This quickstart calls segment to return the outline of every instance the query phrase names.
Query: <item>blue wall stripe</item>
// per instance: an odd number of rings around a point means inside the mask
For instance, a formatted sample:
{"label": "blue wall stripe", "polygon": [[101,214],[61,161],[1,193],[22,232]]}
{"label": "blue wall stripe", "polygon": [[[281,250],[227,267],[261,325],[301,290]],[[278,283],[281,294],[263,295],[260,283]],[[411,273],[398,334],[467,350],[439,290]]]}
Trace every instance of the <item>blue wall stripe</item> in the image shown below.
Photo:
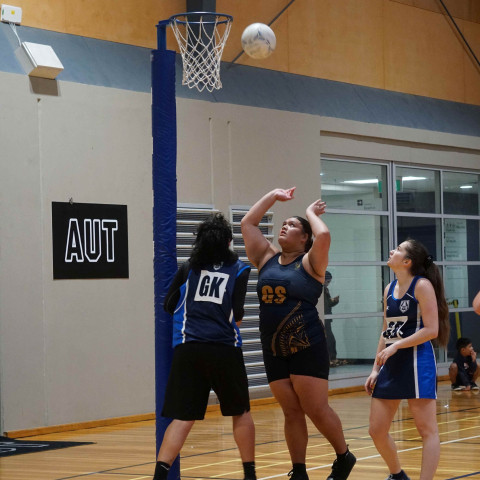
{"label": "blue wall stripe", "polygon": [[[480,106],[442,100],[292,74],[259,68],[223,63],[221,74],[223,89],[211,93],[181,86],[182,69],[180,56],[176,57],[177,97],[266,108],[346,119],[364,122],[475,136],[480,136]],[[60,80],[144,92],[151,92],[151,49],[25,27],[16,27],[22,40],[52,45],[66,69],[56,78]],[[13,52],[18,44],[8,24],[0,24],[0,70],[13,73],[24,73]]]}

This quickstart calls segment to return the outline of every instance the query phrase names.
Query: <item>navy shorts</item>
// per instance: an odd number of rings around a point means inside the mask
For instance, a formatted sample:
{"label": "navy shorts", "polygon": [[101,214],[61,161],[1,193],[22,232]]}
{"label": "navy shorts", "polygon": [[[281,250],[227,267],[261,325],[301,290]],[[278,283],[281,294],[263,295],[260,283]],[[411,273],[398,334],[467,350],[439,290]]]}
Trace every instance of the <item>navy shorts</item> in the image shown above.
{"label": "navy shorts", "polygon": [[264,349],[263,352],[264,363],[268,381],[270,383],[277,380],[289,378],[292,375],[301,375],[314,377],[328,380],[329,370],[329,354],[326,346],[326,342],[321,342],[310,346],[287,357],[274,356],[270,350]]}
{"label": "navy shorts", "polygon": [[250,411],[250,407],[247,376],[241,348],[224,344],[193,342],[189,342],[175,346],[171,369],[166,389],[164,406],[162,416],[175,419],[188,421],[193,420],[203,420],[208,402],[210,390],[214,390],[218,398],[223,416],[236,416]]}

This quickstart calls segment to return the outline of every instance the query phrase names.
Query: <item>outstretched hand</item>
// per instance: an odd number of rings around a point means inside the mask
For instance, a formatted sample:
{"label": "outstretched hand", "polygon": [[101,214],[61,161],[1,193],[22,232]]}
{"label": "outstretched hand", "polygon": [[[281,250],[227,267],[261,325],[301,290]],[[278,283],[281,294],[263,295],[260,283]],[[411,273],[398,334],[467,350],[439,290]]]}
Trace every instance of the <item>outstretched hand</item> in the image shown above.
{"label": "outstretched hand", "polygon": [[307,208],[307,212],[311,211],[314,215],[319,216],[325,213],[326,207],[326,203],[320,199],[318,199],[309,206]]}
{"label": "outstretched hand", "polygon": [[294,192],[296,188],[297,187],[292,187],[288,189],[282,189],[280,188],[275,190],[275,199],[279,201],[286,201],[290,200],[294,198]]}

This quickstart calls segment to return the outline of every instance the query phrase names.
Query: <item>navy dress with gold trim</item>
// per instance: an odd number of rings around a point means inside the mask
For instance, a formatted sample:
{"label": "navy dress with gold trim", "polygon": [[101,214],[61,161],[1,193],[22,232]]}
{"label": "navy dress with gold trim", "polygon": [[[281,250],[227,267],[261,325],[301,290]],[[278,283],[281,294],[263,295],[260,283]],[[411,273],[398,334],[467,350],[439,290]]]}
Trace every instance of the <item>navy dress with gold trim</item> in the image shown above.
{"label": "navy dress with gold trim", "polygon": [[287,265],[282,265],[278,262],[280,254],[278,253],[268,260],[260,271],[257,286],[257,292],[260,303],[260,331],[263,350],[272,352],[274,356],[287,357],[303,349],[320,342],[325,342],[325,334],[323,325],[319,317],[316,307],[317,302],[323,291],[323,285],[306,272],[302,264],[303,254]]}

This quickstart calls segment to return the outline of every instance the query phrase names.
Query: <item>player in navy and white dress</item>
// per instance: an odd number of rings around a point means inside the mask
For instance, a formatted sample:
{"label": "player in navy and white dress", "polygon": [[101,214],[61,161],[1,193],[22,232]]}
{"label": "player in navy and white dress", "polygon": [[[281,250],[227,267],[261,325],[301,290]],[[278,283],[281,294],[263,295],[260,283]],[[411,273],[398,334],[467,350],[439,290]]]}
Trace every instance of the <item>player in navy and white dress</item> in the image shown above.
{"label": "player in navy and white dress", "polygon": [[439,344],[444,346],[448,343],[449,333],[448,307],[445,298],[442,280],[440,273],[424,246],[413,239],[408,239],[391,251],[387,264],[394,272],[397,278],[384,289],[384,326],[379,342],[374,367],[365,384],[365,389],[372,397],[370,417],[370,434],[379,452],[387,464],[390,471],[388,479],[401,480],[408,480],[406,473],[402,470],[398,457],[395,443],[389,433],[391,423],[402,399],[407,399],[418,430],[423,440],[423,450],[420,480],[429,480],[433,478],[438,464],[440,447],[436,415],[436,365],[434,351],[430,340],[437,339]]}
{"label": "player in navy and white dress", "polygon": [[247,376],[241,347],[242,343],[239,327],[243,317],[245,299],[250,267],[238,259],[238,255],[228,248],[232,238],[232,228],[222,214],[216,214],[200,224],[190,259],[180,267],[172,282],[164,303],[165,310],[173,315],[173,359],[165,394],[162,416],[173,419],[166,431],[159,452],[153,480],[166,480],[171,465],[179,453],[195,421],[203,420],[211,388],[216,392],[223,416],[232,416],[234,437],[242,460],[245,480],[256,480],[254,459],[255,431],[250,409]]}
{"label": "player in navy and white dress", "polygon": [[[372,396],[376,398],[394,399],[425,398],[436,399],[436,364],[434,351],[430,340],[421,344],[401,349],[384,364],[380,370]],[[390,284],[387,295],[386,321],[388,327],[381,333],[387,347],[403,338],[409,337],[424,327],[419,304],[415,296],[415,287],[421,276],[415,276],[403,298],[396,298],[394,293],[397,283],[396,279]]]}
{"label": "player in navy and white dress", "polygon": [[325,212],[326,204],[319,199],[306,208],[306,218],[294,216],[284,220],[278,239],[281,250],[273,245],[262,233],[259,226],[266,212],[278,201],[288,201],[292,199],[295,188],[273,190],[259,199],[242,220],[242,231],[249,260],[259,269],[257,290],[260,306],[260,327],[263,355],[269,385],[285,416],[285,435],[292,463],[290,480],[308,480],[306,465],[306,454],[308,439],[306,415],[331,444],[337,455],[327,480],[346,480],[357,459],[348,449],[338,414],[328,405],[328,385],[329,359],[324,328],[317,311],[316,306],[323,289],[330,245],[330,232],[320,216]]}

